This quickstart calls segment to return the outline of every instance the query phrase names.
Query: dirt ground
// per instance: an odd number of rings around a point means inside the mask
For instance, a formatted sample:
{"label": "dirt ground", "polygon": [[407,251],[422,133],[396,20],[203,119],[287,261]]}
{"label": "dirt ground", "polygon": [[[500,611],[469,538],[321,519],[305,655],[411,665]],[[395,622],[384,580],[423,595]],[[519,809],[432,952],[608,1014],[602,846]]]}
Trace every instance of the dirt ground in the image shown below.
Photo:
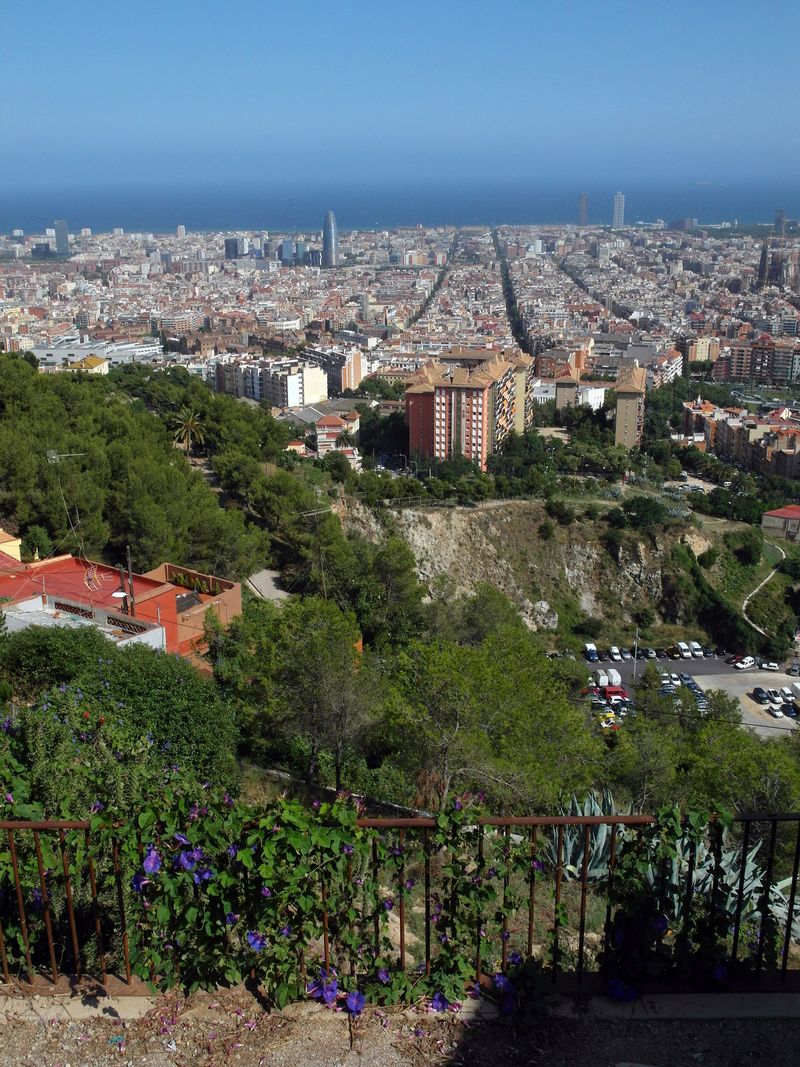
{"label": "dirt ground", "polygon": [[146,1016],[128,1023],[112,1016],[65,1022],[0,1021],[0,1063],[5,1067],[95,1067],[114,1063],[124,1067],[310,1067],[385,1067],[443,1065],[470,1067],[521,1067],[539,1063],[555,1067],[610,1067],[624,1063],[656,1067],[736,1067],[759,1064],[783,1067],[799,1062],[800,1021],[783,1019],[702,1021],[600,1021],[592,1015],[577,1019],[541,1018],[521,1022],[497,1021],[470,1022],[452,1014],[430,1014],[421,1009],[383,1013],[370,1008],[351,1030],[347,1016],[312,1004],[296,1005],[282,1013],[265,1013],[246,993],[221,1001],[206,997],[192,999],[164,998]]}

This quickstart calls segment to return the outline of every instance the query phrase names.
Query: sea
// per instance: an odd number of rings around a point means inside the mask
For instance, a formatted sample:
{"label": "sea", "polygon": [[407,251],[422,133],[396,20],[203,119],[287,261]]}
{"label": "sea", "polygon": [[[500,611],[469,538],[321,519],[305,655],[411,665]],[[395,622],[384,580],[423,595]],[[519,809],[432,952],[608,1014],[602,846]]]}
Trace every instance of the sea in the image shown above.
{"label": "sea", "polygon": [[320,181],[277,185],[274,180],[261,183],[218,183],[177,186],[54,187],[0,188],[0,234],[19,228],[27,234],[41,233],[57,219],[66,219],[73,234],[85,226],[100,233],[120,226],[127,232],[173,233],[179,223],[194,231],[248,231],[311,232],[320,230],[326,210],[335,211],[339,230],[385,230],[420,225],[425,227],[517,224],[576,224],[579,194],[587,192],[589,224],[611,224],[614,192],[619,189],[626,195],[625,223],[693,218],[702,225],[771,223],[779,209],[790,219],[800,216],[800,183],[749,183],[676,182],[671,184],[543,183],[521,181],[345,184]]}

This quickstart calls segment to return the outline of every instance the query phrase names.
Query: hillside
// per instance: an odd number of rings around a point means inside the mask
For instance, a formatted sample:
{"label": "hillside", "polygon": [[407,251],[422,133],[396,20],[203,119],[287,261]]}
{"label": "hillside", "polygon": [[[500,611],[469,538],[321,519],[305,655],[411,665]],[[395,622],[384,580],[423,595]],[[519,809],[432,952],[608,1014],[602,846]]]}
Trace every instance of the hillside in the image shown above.
{"label": "hillside", "polygon": [[631,619],[662,611],[665,593],[665,572],[674,545],[684,542],[698,555],[710,546],[713,540],[693,528],[660,531],[653,540],[627,533],[618,546],[606,544],[607,523],[581,517],[567,526],[555,524],[551,539],[542,540],[538,529],[546,518],[543,500],[492,502],[476,508],[408,508],[393,512],[382,525],[368,509],[349,501],[342,515],[346,529],[380,541],[389,531],[399,533],[413,551],[420,578],[427,583],[441,575],[449,576],[455,593],[470,591],[485,581],[507,593],[532,628],[565,632],[585,614],[607,621],[609,632],[622,635],[631,631]]}

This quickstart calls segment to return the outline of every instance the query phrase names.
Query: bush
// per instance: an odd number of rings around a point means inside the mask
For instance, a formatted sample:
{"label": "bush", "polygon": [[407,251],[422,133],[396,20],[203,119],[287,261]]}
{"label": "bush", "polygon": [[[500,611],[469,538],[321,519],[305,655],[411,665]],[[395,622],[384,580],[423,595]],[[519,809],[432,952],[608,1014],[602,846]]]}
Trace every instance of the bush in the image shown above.
{"label": "bush", "polygon": [[576,518],[574,509],[564,502],[556,499],[551,499],[546,502],[545,507],[546,513],[560,524],[566,526],[571,524]]}
{"label": "bush", "polygon": [[604,622],[600,619],[592,616],[588,616],[573,626],[574,632],[590,638],[599,638],[603,633],[605,626]]}
{"label": "bush", "polygon": [[544,541],[550,541],[553,539],[555,531],[555,526],[550,520],[544,520],[538,527],[538,534],[540,539]]}
{"label": "bush", "polygon": [[701,567],[705,569],[709,569],[713,567],[719,558],[719,551],[715,547],[710,547],[698,556],[697,560]]}

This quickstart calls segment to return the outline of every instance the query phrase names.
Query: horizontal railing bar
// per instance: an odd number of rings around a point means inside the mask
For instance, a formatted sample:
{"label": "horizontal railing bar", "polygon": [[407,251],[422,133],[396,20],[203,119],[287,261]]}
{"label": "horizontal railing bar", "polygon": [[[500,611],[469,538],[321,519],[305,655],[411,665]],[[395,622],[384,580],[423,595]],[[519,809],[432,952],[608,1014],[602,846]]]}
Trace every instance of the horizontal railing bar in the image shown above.
{"label": "horizontal railing bar", "polygon": [[[622,825],[637,826],[652,825],[656,820],[655,816],[642,814],[632,815],[618,814],[614,815],[582,816],[545,815],[539,816],[480,816],[475,821],[476,825],[504,827],[564,826],[569,825]],[[430,817],[367,817],[356,819],[356,825],[360,828],[389,829],[436,829],[437,819]],[[90,830],[90,821],[49,819],[41,820],[5,820],[0,820],[0,831],[15,830]],[[734,823],[772,822],[795,823],[800,822],[800,813],[767,814],[763,813],[743,813],[733,816]],[[709,821],[713,821],[718,817],[712,814]]]}

